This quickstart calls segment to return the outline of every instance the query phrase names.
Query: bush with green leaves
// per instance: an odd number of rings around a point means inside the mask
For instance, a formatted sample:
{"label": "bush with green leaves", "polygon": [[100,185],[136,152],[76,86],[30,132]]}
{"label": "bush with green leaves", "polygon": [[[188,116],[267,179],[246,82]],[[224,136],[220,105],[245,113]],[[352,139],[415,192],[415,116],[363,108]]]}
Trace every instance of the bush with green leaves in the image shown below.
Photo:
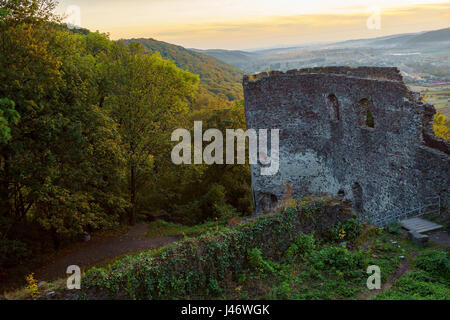
{"label": "bush with green leaves", "polygon": [[400,234],[401,231],[401,227],[399,223],[397,222],[391,222],[386,227],[386,229],[389,233],[394,234]]}
{"label": "bush with green leaves", "polygon": [[219,282],[215,279],[210,279],[209,285],[208,286],[207,293],[213,296],[219,296],[221,293],[222,295],[222,289],[220,286]]}
{"label": "bush with green leaves", "polygon": [[450,263],[448,253],[443,251],[431,250],[433,251],[422,252],[418,257],[414,259],[414,266],[419,269],[427,272],[433,277],[445,283],[450,283]]}
{"label": "bush with green leaves", "polygon": [[340,272],[349,277],[358,276],[364,273],[366,267],[367,267],[369,259],[369,254],[366,252],[361,250],[355,253],[354,253],[343,247],[338,247],[330,245],[325,245],[318,251],[314,252],[314,254],[311,258],[312,263],[317,270],[331,272]]}
{"label": "bush with green leaves", "polygon": [[348,241],[353,242],[361,236],[363,227],[361,223],[355,218],[351,218],[344,221],[338,223],[330,228],[329,232],[331,240],[336,242],[341,241]]}
{"label": "bush with green leaves", "polygon": [[[279,252],[285,250],[295,237],[305,221],[303,208],[289,208],[277,214],[260,217],[254,222],[244,224],[218,232],[209,232],[197,238],[183,240],[153,252],[145,252],[133,257],[128,257],[107,268],[93,268],[86,273],[84,290],[89,294],[90,290],[94,290],[96,297],[102,296],[112,298],[123,297],[141,299],[156,299],[179,298],[199,295],[207,291],[215,293],[216,283],[213,279],[219,283],[228,279],[239,280],[245,270],[257,268],[259,275],[266,275],[278,270],[278,264],[269,260]],[[317,205],[313,215],[317,217],[324,214],[324,210],[328,209],[326,200],[313,200],[321,201],[323,205]],[[334,214],[339,218],[342,214],[342,207],[334,207]],[[303,250],[311,245],[310,241],[305,241],[299,237]]]}
{"label": "bush with green leaves", "polygon": [[249,266],[254,270],[260,273],[266,272],[269,273],[274,273],[275,270],[271,263],[263,258],[261,249],[257,248],[253,248],[249,250],[248,251],[247,258]]}
{"label": "bush with green leaves", "polygon": [[284,254],[284,258],[289,262],[293,262],[297,260],[303,260],[307,258],[313,251],[316,247],[316,243],[314,238],[314,234],[305,234],[301,232],[296,235],[296,236],[291,244]]}
{"label": "bush with green leaves", "polygon": [[268,299],[271,300],[284,299],[284,300],[288,299],[292,296],[293,292],[292,288],[291,287],[290,282],[285,280],[281,282],[279,286],[274,287],[272,290],[269,294]]}
{"label": "bush with green leaves", "polygon": [[429,273],[422,270],[418,270],[409,273],[396,280],[391,288],[383,292],[376,297],[377,300],[450,300],[450,290],[448,287],[448,282],[445,284],[435,281]]}
{"label": "bush with green leaves", "polygon": [[414,270],[396,280],[391,288],[377,296],[376,299],[383,300],[450,300],[450,289],[448,285],[450,281],[450,270],[447,252],[436,250],[431,250],[420,253],[413,261]]}

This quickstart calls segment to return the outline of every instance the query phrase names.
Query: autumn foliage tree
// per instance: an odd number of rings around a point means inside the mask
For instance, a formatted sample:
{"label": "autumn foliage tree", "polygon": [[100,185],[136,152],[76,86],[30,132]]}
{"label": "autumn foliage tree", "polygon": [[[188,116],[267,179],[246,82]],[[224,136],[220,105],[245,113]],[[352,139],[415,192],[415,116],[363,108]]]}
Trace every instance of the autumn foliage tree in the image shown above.
{"label": "autumn foliage tree", "polygon": [[434,118],[433,129],[437,137],[447,140],[450,140],[450,120],[443,114],[438,111],[435,115]]}
{"label": "autumn foliage tree", "polygon": [[134,224],[142,211],[165,210],[174,221],[192,224],[215,218],[223,214],[250,211],[249,166],[208,167],[204,166],[176,166],[171,161],[171,132],[178,127],[191,128],[193,120],[204,120],[207,126],[239,128],[245,126],[242,104],[235,104],[221,98],[215,99],[210,96],[206,102],[198,94],[199,77],[162,58],[158,53],[143,52],[140,44],[111,41],[107,35],[96,32],[68,30],[53,12],[57,2],[50,0],[0,0],[0,279],[2,268],[14,266],[24,261],[83,235],[129,223]]}

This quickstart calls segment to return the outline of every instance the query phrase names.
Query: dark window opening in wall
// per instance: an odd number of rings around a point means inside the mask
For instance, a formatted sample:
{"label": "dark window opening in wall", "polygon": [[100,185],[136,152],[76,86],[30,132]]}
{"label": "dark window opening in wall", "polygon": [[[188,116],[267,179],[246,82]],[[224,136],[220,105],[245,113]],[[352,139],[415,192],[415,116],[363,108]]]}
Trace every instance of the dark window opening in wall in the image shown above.
{"label": "dark window opening in wall", "polygon": [[270,193],[265,193],[262,200],[262,207],[263,207],[265,212],[271,211],[271,210],[275,209],[278,203],[278,199],[275,195]]}
{"label": "dark window opening in wall", "polygon": [[339,103],[337,98],[334,94],[330,94],[328,97],[328,104],[330,112],[330,116],[333,121],[338,121],[340,120]]}
{"label": "dark window opening in wall", "polygon": [[369,128],[374,128],[374,119],[372,114],[369,108],[367,108],[366,119],[366,126],[371,127]]}
{"label": "dark window opening in wall", "polygon": [[356,211],[361,212],[363,211],[363,191],[361,185],[357,182],[356,181],[353,185],[352,189],[353,195],[353,206]]}
{"label": "dark window opening in wall", "polygon": [[272,194],[270,194],[270,202],[271,208],[275,207],[278,202],[278,200],[276,196]]}
{"label": "dark window opening in wall", "polygon": [[375,124],[374,118],[371,111],[370,110],[370,101],[366,98],[364,98],[359,101],[358,106],[358,112],[361,126],[365,126],[370,128],[374,128]]}

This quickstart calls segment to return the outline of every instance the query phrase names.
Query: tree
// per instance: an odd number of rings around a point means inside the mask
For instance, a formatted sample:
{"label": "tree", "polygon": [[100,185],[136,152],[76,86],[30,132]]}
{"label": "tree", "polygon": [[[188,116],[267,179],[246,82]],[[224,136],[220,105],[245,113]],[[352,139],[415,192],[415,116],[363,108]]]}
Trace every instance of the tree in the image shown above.
{"label": "tree", "polygon": [[53,0],[0,0],[0,16],[4,16],[3,20],[10,26],[24,23],[31,24],[54,22],[58,22],[62,19],[53,13],[57,5],[57,1]]}
{"label": "tree", "polygon": [[188,110],[190,100],[194,97],[198,87],[199,80],[197,76],[177,68],[173,62],[164,60],[157,54],[142,54],[142,49],[139,44],[133,43],[127,46],[123,43],[119,43],[116,48],[115,62],[110,66],[111,78],[115,84],[114,91],[106,98],[105,103],[117,123],[121,138],[128,170],[129,192],[131,205],[130,212],[130,223],[134,224],[136,220],[136,211],[139,191],[138,187],[141,177],[151,168],[154,157],[164,146],[170,144],[170,133],[180,122],[183,116]]}
{"label": "tree", "polygon": [[450,120],[445,117],[446,116],[438,111],[437,112],[434,117],[434,119],[433,128],[436,136],[443,139],[448,140],[450,140]]}
{"label": "tree", "polygon": [[0,144],[4,144],[8,142],[11,138],[11,130],[10,125],[19,123],[20,116],[16,110],[15,111],[15,106],[14,102],[6,98],[2,98],[0,101]]}
{"label": "tree", "polygon": [[8,129],[2,120],[7,143],[0,144],[0,182],[2,186],[0,216],[8,216],[21,223],[32,222],[40,225],[53,235],[55,247],[61,238],[70,238],[93,230],[114,226],[126,203],[121,196],[122,170],[123,164],[117,127],[107,111],[99,106],[100,89],[97,65],[102,57],[96,55],[83,36],[74,34],[59,25],[52,23],[51,1],[1,1],[1,7],[9,12],[0,28],[0,91],[2,118],[8,120]]}

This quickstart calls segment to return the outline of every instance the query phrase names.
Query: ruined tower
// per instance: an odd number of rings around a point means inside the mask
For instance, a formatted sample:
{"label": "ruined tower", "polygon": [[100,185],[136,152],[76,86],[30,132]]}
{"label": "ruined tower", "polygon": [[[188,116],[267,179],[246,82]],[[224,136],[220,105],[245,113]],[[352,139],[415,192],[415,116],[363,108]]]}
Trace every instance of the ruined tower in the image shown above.
{"label": "ruined tower", "polygon": [[328,195],[351,200],[356,211],[374,217],[387,214],[392,210],[418,207],[427,202],[430,197],[440,196],[442,206],[449,207],[448,191],[450,166],[449,157],[449,143],[434,136],[432,125],[435,110],[432,105],[422,102],[418,94],[407,89],[397,68],[362,67],[358,68],[338,67],[319,68],[266,73],[244,77],[245,110],[248,128],[259,129],[280,129],[280,163],[278,175],[272,176],[260,176],[260,164],[252,166],[252,185],[255,208],[257,213],[276,205],[284,193],[286,181],[293,187],[293,196],[300,198],[307,195]]}

